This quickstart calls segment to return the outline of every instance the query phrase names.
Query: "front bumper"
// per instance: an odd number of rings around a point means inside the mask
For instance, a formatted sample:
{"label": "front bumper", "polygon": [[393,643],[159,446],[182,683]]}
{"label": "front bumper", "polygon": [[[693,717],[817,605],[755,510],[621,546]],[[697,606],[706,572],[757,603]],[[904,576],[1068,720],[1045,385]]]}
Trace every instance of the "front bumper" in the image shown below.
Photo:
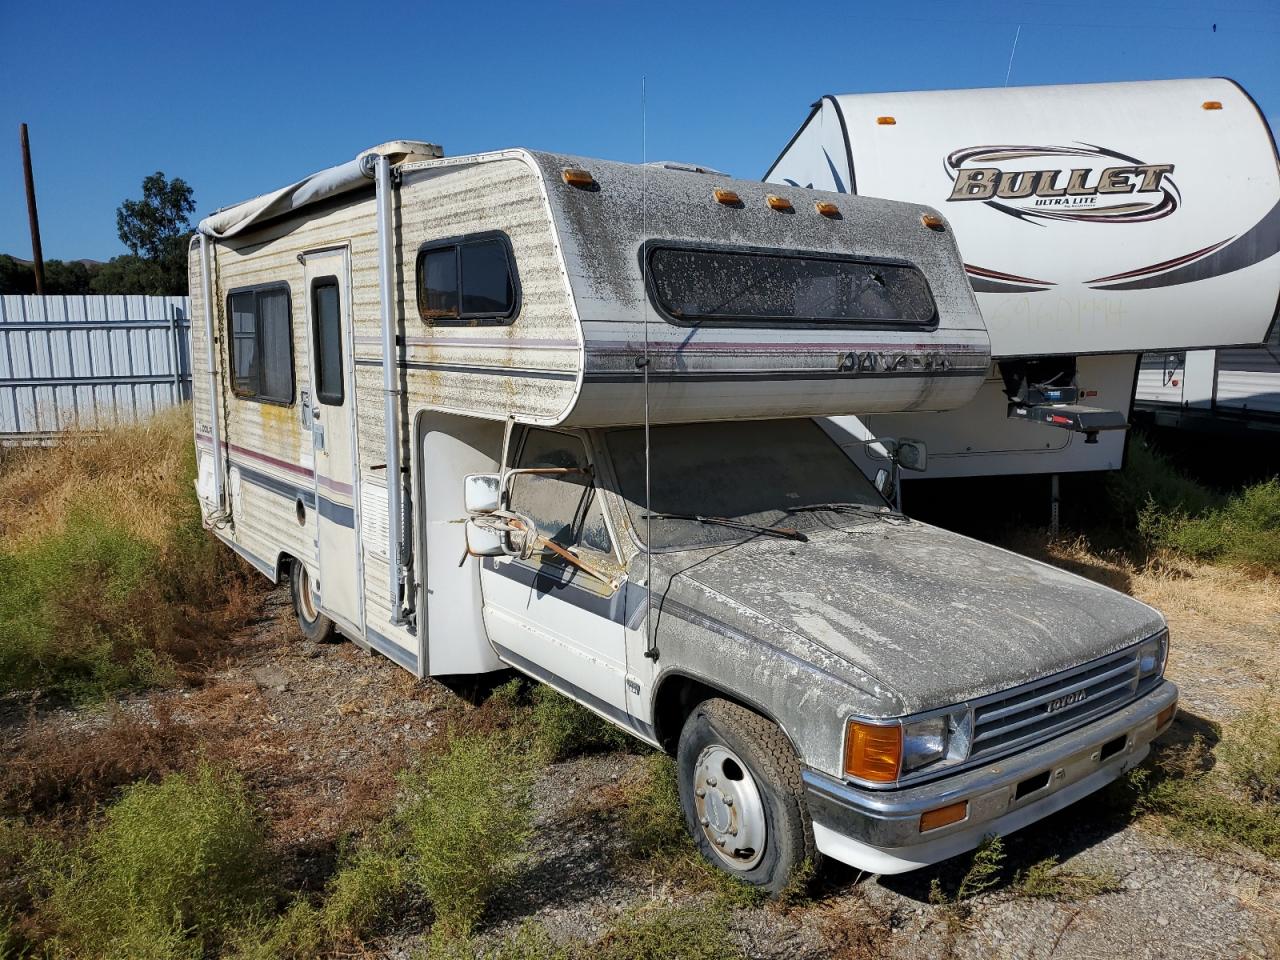
{"label": "front bumper", "polygon": [[[1169,725],[1171,716],[1159,727],[1158,715],[1177,702],[1177,687],[1165,680],[1148,694],[1111,714],[1036,747],[952,777],[901,790],[867,791],[809,769],[803,773],[817,848],[824,854],[862,870],[883,874],[900,873],[944,860],[978,846],[987,835],[1010,833],[1063,808],[1119,777],[1145,759],[1151,741]],[[959,802],[967,802],[966,816],[956,823],[921,833],[920,814]]]}

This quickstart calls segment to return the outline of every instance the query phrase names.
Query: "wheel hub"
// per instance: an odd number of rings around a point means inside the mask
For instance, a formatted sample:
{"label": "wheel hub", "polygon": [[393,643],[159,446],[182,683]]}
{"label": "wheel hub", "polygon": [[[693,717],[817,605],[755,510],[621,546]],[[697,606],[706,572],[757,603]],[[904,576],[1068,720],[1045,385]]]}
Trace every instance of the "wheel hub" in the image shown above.
{"label": "wheel hub", "polygon": [[732,750],[722,745],[712,745],[702,751],[694,770],[694,790],[695,806],[700,826],[715,852],[733,870],[748,870],[758,864],[764,852],[767,828],[760,792],[747,766]]}

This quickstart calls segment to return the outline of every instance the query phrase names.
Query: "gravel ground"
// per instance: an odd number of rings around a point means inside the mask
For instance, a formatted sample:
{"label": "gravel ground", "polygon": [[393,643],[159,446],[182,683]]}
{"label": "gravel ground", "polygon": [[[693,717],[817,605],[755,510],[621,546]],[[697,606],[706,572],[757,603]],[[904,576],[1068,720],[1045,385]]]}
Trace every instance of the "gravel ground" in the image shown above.
{"label": "gravel ground", "polygon": [[[801,906],[738,908],[731,913],[732,936],[752,958],[899,957],[1165,958],[1274,957],[1280,950],[1280,864],[1254,855],[1183,847],[1145,824],[1120,822],[1098,801],[1089,799],[1006,840],[1005,881],[957,910],[929,903],[930,880],[954,890],[966,862],[891,878],[868,877],[829,863],[817,877],[815,898]],[[233,643],[227,662],[200,689],[164,692],[125,700],[118,709],[144,715],[163,700],[177,721],[205,725],[218,732],[205,747],[211,756],[230,760],[263,798],[279,853],[298,888],[316,890],[331,867],[338,837],[386,814],[395,794],[394,774],[452,724],[477,715],[474,699],[435,682],[420,683],[386,659],[366,654],[350,644],[317,645],[299,641],[292,629],[286,592],[268,595],[261,620]],[[640,754],[615,753],[581,757],[547,767],[537,787],[536,832],[525,869],[493,905],[480,934],[495,939],[532,917],[559,938],[590,939],[602,933],[613,919],[640,904],[675,904],[711,896],[686,889],[620,854],[623,844],[610,797],[641,760]],[[1231,715],[1277,677],[1275,651],[1280,640],[1280,591],[1269,585],[1204,570],[1174,578],[1131,576],[1127,588],[1168,612],[1175,638],[1169,674],[1183,687],[1185,707],[1173,736],[1185,737]],[[1065,868],[1113,873],[1121,889],[1080,899],[1031,899],[1016,893],[1008,878],[1047,856],[1058,856]],[[33,715],[23,703],[0,702],[0,729],[8,738],[23,723],[61,729],[69,735],[104,723],[103,714],[58,710]],[[411,923],[368,947],[370,955],[407,958],[422,947],[423,926]]]}

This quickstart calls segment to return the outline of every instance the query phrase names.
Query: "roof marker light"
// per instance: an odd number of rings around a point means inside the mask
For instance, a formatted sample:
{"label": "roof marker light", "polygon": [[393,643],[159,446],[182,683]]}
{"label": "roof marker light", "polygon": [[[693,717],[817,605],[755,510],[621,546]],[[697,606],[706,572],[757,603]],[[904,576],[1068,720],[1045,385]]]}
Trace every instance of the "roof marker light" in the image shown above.
{"label": "roof marker light", "polygon": [[1220,101],[1212,100],[1202,102],[1202,109],[1207,110],[1220,110],[1224,108]]}
{"label": "roof marker light", "polygon": [[887,126],[896,125],[896,119],[894,116],[878,116],[875,122],[879,125],[885,125]]}
{"label": "roof marker light", "polygon": [[591,172],[577,168],[565,168],[562,172],[562,177],[565,183],[572,186],[582,188],[588,188],[596,184]]}
{"label": "roof marker light", "polygon": [[818,213],[825,217],[834,218],[839,218],[841,214],[839,208],[834,202],[826,201],[816,201],[815,208]]}
{"label": "roof marker light", "polygon": [[793,206],[790,200],[784,197],[770,194],[766,198],[766,203],[770,208],[778,211],[789,212],[793,210]]}
{"label": "roof marker light", "polygon": [[921,217],[921,221],[924,226],[932,230],[941,231],[945,229],[945,222],[942,217],[934,213],[924,213]]}
{"label": "roof marker light", "polygon": [[716,201],[722,204],[732,206],[741,206],[741,201],[737,193],[731,190],[721,188],[717,188],[712,192]]}

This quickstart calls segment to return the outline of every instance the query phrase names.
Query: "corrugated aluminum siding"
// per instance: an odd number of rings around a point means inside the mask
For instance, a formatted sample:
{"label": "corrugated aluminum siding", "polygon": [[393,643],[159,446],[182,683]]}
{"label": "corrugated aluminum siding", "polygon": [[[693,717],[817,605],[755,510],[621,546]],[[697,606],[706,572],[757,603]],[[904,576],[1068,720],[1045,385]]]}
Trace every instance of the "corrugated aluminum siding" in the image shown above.
{"label": "corrugated aluminum siding", "polygon": [[36,439],[68,428],[95,429],[147,417],[156,410],[190,399],[191,375],[189,332],[191,309],[188,297],[116,296],[32,296],[8,295],[0,297],[0,440],[21,441]]}

